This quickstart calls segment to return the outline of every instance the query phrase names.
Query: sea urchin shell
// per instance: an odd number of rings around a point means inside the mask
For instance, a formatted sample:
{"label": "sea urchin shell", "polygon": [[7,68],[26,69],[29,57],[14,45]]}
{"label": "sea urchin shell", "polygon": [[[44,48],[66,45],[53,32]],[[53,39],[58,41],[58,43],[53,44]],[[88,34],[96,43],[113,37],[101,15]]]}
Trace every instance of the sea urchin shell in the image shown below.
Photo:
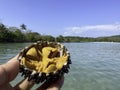
{"label": "sea urchin shell", "polygon": [[39,42],[38,42],[31,45],[32,46],[27,47],[20,52],[18,59],[20,63],[20,71],[25,78],[27,77],[29,81],[34,81],[36,83],[42,82],[46,80],[46,81],[48,80],[52,81],[56,80],[64,73],[68,73],[69,71],[69,64],[71,64],[70,55],[68,51],[64,45],[56,42],[52,42],[43,41]]}

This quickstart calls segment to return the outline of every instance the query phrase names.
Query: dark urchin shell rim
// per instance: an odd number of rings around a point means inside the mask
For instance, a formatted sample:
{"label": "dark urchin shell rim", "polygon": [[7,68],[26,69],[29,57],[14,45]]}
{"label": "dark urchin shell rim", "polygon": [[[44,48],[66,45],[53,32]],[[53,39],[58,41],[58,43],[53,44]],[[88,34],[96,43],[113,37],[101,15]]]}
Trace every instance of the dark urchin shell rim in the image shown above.
{"label": "dark urchin shell rim", "polygon": [[[23,78],[28,78],[28,81],[32,81],[38,84],[38,83],[42,82],[41,83],[45,81],[54,81],[58,79],[60,77],[65,73],[68,73],[70,68],[70,66],[69,66],[71,63],[70,54],[67,61],[63,66],[62,69],[57,71],[56,73],[49,73],[47,76],[46,73],[42,73],[44,72],[40,73],[36,72],[37,71],[33,71],[30,69],[25,67],[20,63],[20,73],[22,73],[22,75],[20,75],[25,77]],[[29,49],[35,45],[43,43],[48,43],[45,41],[43,42],[39,42],[35,43],[28,47],[27,47],[21,52],[20,53],[18,58],[19,62],[21,62],[21,60],[24,55],[24,53],[26,53]],[[60,44],[61,43],[51,42],[52,43]],[[65,49],[67,50],[66,47]]]}

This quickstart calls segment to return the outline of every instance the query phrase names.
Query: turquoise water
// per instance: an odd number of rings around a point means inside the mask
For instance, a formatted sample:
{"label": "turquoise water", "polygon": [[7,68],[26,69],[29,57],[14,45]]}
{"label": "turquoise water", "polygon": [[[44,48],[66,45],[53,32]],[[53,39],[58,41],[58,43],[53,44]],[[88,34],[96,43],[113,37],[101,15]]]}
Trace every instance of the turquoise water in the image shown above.
{"label": "turquoise water", "polygon": [[[63,44],[67,47],[71,54],[71,58],[72,62],[71,68],[69,73],[65,75],[65,81],[62,90],[120,90],[120,43],[114,43],[106,42],[102,43],[96,42],[97,43],[91,42],[93,43],[65,43]],[[31,43],[13,43],[15,44],[10,43],[8,44],[0,44],[0,64],[3,63],[5,63],[7,61],[19,52],[21,49],[30,44]],[[18,77],[12,82],[11,82],[13,85],[21,80],[22,78],[19,74]],[[33,87],[33,90],[34,90],[34,88],[38,86],[39,85],[37,85]]]}

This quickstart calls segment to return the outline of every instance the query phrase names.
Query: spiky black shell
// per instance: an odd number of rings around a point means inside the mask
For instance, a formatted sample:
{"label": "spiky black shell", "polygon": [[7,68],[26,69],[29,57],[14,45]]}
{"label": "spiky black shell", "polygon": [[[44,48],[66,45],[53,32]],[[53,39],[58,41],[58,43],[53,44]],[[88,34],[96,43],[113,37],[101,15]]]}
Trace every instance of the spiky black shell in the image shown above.
{"label": "spiky black shell", "polygon": [[33,44],[28,47],[27,47],[20,52],[18,60],[19,60],[20,64],[20,71],[25,78],[28,78],[29,81],[34,81],[36,83],[42,82],[47,80],[54,81],[58,79],[63,73],[68,73],[69,71],[69,64],[71,64],[70,55],[70,54],[64,45],[56,42],[51,42],[43,41],[45,42],[41,41],[43,42],[38,42]]}

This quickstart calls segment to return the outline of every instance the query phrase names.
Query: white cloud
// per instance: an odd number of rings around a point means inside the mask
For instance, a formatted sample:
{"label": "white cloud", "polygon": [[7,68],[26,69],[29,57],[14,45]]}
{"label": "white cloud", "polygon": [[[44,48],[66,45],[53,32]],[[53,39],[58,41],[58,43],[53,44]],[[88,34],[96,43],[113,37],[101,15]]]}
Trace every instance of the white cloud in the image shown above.
{"label": "white cloud", "polygon": [[89,33],[92,32],[97,32],[99,37],[101,32],[103,32],[101,33],[105,32],[107,36],[107,33],[111,33],[109,32],[115,33],[120,32],[120,24],[118,23],[114,23],[116,24],[112,24],[100,25],[93,25],[89,26],[75,27],[69,27],[65,28],[66,32],[65,30],[64,35],[79,35],[85,33],[87,34],[88,31]]}

